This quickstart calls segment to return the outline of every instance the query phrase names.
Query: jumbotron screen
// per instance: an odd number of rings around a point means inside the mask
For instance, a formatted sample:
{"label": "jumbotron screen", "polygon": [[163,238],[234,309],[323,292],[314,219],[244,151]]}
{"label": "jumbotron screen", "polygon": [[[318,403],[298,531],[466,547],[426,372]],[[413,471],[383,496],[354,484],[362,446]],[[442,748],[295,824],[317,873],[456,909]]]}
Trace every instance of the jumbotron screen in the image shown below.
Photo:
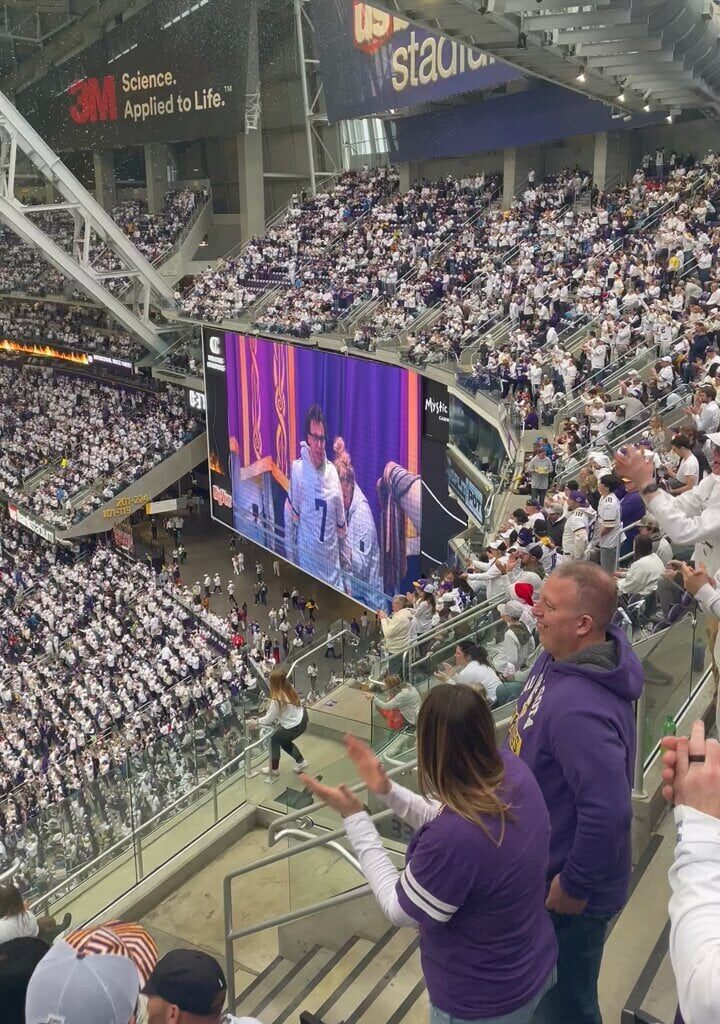
{"label": "jumbotron screen", "polygon": [[247,537],[371,608],[384,607],[392,594],[405,592],[419,576],[422,526],[421,439],[421,377],[398,367],[234,333],[205,331],[205,358],[209,455],[213,516]]}

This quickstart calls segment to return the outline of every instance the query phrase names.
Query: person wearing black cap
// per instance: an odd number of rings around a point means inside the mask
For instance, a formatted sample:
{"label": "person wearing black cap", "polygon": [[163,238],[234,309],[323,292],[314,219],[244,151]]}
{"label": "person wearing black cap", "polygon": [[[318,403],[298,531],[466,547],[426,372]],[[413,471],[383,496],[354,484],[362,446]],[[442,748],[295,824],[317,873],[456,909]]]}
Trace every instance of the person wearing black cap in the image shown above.
{"label": "person wearing black cap", "polygon": [[3,1024],[25,1024],[25,1007],[27,988],[31,977],[37,965],[51,947],[41,939],[36,937],[20,937],[0,944],[0,1002]]}
{"label": "person wearing black cap", "polygon": [[221,967],[213,957],[199,950],[178,949],[169,952],[158,961],[142,991],[147,998],[147,1014],[148,1024],[231,1024],[261,1024],[256,1019],[247,1017],[237,1018],[229,1014],[222,1014],[227,992],[227,983]]}

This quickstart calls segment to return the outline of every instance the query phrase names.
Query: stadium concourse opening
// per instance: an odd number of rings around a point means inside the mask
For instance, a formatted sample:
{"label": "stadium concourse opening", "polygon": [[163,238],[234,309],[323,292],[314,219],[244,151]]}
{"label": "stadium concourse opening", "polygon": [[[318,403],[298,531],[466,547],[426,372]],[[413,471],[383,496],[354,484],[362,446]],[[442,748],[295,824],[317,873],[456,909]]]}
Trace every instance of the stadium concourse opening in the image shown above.
{"label": "stadium concourse opening", "polygon": [[717,741],[720,424],[720,144],[714,76],[717,18],[675,3],[649,19],[628,4],[474,10],[460,3],[376,6],[352,0],[159,0],[132,4],[31,2],[5,8],[0,73],[0,988],[3,1024],[421,1024],[715,1024],[720,750]]}

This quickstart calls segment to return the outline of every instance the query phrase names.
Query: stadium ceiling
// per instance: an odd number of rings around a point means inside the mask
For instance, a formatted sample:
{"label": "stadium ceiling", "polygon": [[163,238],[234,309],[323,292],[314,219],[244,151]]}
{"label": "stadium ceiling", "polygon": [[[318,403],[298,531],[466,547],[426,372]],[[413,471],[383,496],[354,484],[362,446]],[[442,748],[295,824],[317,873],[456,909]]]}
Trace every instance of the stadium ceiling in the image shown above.
{"label": "stadium ceiling", "polygon": [[711,0],[599,0],[573,7],[564,0],[517,0],[373,0],[373,5],[416,26],[478,48],[535,77],[566,87],[625,112],[659,109],[666,113],[696,108],[715,118],[720,112],[720,11]]}
{"label": "stadium ceiling", "polygon": [[34,57],[56,36],[71,25],[91,4],[91,0],[4,0],[0,5],[0,77],[10,74],[26,61]]}

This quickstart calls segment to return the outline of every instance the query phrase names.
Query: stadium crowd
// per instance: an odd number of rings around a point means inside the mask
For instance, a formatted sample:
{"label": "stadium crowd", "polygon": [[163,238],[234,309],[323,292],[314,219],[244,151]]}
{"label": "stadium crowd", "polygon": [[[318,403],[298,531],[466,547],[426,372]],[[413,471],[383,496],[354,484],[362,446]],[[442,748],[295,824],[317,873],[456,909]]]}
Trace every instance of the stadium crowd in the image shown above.
{"label": "stadium crowd", "polygon": [[[409,681],[389,676],[375,704],[416,736],[421,797],[391,781],[369,747],[348,739],[347,752],[370,791],[415,830],[403,873],[390,861],[359,798],[304,775],[307,788],[337,810],[380,907],[394,926],[418,928],[433,1022],[511,1018],[522,1024],[600,1024],[597,987],[606,928],[628,899],[636,701],[644,680],[631,640],[669,628],[697,604],[707,617],[711,652],[720,613],[720,408],[717,390],[718,231],[713,225],[720,179],[712,153],[699,164],[677,161],[669,179],[638,172],[628,188],[575,211],[566,197],[590,187],[581,174],[528,188],[506,219],[482,214],[485,184],[447,183],[419,190],[433,242],[424,254],[410,225],[422,223],[412,198],[384,197],[391,180],[372,171],[344,178],[340,193],[296,201],[295,221],[219,272],[221,317],[298,273],[302,281],[282,293],[288,333],[327,328],[348,299],[381,299],[380,317],[358,343],[373,345],[376,331],[405,329],[421,306],[444,303],[438,342],[459,354],[475,333],[507,317],[507,339],[477,348],[470,389],[493,377],[534,436],[543,427],[516,482],[517,507],[485,540],[484,556],[419,581],[377,618],[391,670],[410,643],[435,659],[435,683],[423,701]],[[66,866],[77,864],[190,789],[201,765],[219,766],[243,744],[246,707],[257,701],[258,683],[293,645],[308,643],[308,603],[290,592],[265,629],[235,602],[226,620],[210,612],[211,595],[223,586],[217,577],[178,588],[181,550],[161,576],[101,545],[82,554],[53,547],[4,520],[0,527],[0,782],[0,869],[19,856],[18,893],[0,891],[0,923],[26,917],[16,897],[47,880],[61,833]],[[68,521],[64,503],[98,475],[112,476],[129,461],[136,470],[187,438],[194,427],[175,396],[146,398],[73,380],[72,402],[65,377],[0,366],[0,384],[11,398],[0,413],[2,486],[18,501],[24,476],[43,465],[60,438],[70,438],[67,460],[21,502],[59,522]],[[687,1024],[710,1024],[717,1016],[713,987],[718,931],[704,904],[717,905],[717,820],[720,816],[720,746],[696,727],[691,738],[665,741],[665,792],[681,828],[671,879],[671,955]],[[124,1024],[143,995],[218,1024],[227,986],[212,958],[173,953],[156,964],[142,935],[143,964],[117,966],[128,949],[114,948],[93,945],[98,976],[113,976]],[[36,954],[23,982],[19,1021],[38,1024],[65,1013],[82,990],[84,1022],[95,1024],[86,960],[73,952],[86,937],[71,936]],[[451,235],[449,194],[467,231],[491,232],[509,261],[486,259],[491,235],[441,282],[438,253]],[[407,259],[412,273],[388,282],[386,269],[353,266],[352,238],[365,236],[368,253],[382,252],[390,210],[399,261]],[[453,636],[453,619],[470,604],[491,600],[484,645]],[[316,216],[329,240],[346,223],[338,277],[313,247]],[[498,749],[490,709],[518,697],[506,745]],[[53,924],[30,917],[9,939],[52,937]],[[205,315],[215,300],[207,277],[187,300]],[[577,355],[562,347],[564,325],[586,328]],[[436,345],[418,337],[411,345],[416,362],[432,361]],[[256,571],[255,604],[264,606],[261,571]],[[463,276],[475,282],[455,311]],[[132,800],[125,785],[129,772],[137,780]],[[263,316],[278,317],[280,303],[269,306]],[[156,433],[147,452],[148,421]]]}
{"label": "stadium crowd", "polygon": [[[0,411],[0,490],[13,501],[61,528],[76,522],[186,443],[203,428],[199,420],[186,411],[181,391],[170,387],[158,393],[108,386],[91,379],[17,361],[0,365],[0,386],[6,395]],[[43,471],[29,486],[27,479]]]}
{"label": "stadium crowd", "polygon": [[373,331],[403,323],[404,319],[439,301],[467,277],[478,235],[482,235],[483,214],[498,192],[499,179],[482,175],[477,188],[463,188],[458,180],[451,177],[438,182],[423,182],[401,195],[395,194],[377,203],[363,220],[356,223],[343,242],[342,251],[326,253],[305,265],[293,286],[284,288],[262,312],[256,323],[258,329],[304,336],[333,328],[344,313],[366,301],[379,301],[379,306],[366,330]]}
{"label": "stadium crowd", "polygon": [[0,600],[4,609],[0,631],[0,792],[0,864],[3,870],[19,859],[18,883],[31,892],[45,891],[65,871],[83,864],[196,785],[198,769],[217,769],[239,752],[243,729],[243,695],[254,696],[259,675],[251,656],[232,647],[228,621],[204,608],[186,603],[188,594],[172,585],[170,577],[102,545],[84,552],[50,544],[6,519],[0,525]]}
{"label": "stadium crowd", "polygon": [[[138,250],[151,262],[160,262],[167,257],[196,209],[207,197],[206,190],[180,190],[166,193],[162,211],[156,215],[148,213],[146,203],[141,200],[129,200],[117,204],[111,211],[112,218],[131,239]],[[0,294],[10,292],[34,296],[59,295],[66,291],[65,276],[38,256],[37,251],[4,225],[0,230]],[[74,244],[74,223],[70,214],[63,210],[55,212],[44,209],[34,215],[30,204],[28,211],[36,225],[66,252],[72,253]],[[105,244],[93,236],[91,242],[90,263],[97,270],[107,271],[119,269],[121,265],[117,258]],[[111,283],[112,290],[117,291],[127,288],[127,280]],[[83,294],[72,290],[75,298],[85,298]]]}
{"label": "stadium crowd", "polygon": [[[252,238],[237,255],[220,262],[218,267],[197,276],[189,289],[180,298],[185,312],[189,315],[216,322],[237,318],[243,310],[272,289],[297,289],[304,295],[304,282],[315,279],[315,267],[332,253],[340,257],[349,241],[362,227],[373,208],[396,190],[398,180],[394,170],[384,168],[345,172],[331,185],[313,197],[303,191],[293,196],[282,221],[270,227],[264,236]],[[299,305],[293,316],[293,325],[303,334],[310,307],[303,309]]]}
{"label": "stadium crowd", "polygon": [[[714,276],[720,233],[714,222],[720,191],[717,159],[710,153],[702,162],[682,166],[671,179],[660,183],[637,172],[628,188],[601,197],[586,212],[565,211],[569,223],[536,256],[537,239],[529,239],[527,251],[501,268],[509,289],[500,300],[504,277],[498,271],[478,284],[489,289],[484,300],[495,302],[493,318],[483,314],[484,325],[503,323],[493,346],[480,336],[471,316],[462,321],[463,332],[449,343],[456,358],[466,346],[476,340],[466,385],[472,390],[529,391],[535,411],[552,415],[564,398],[585,381],[602,377],[605,367],[631,355],[641,361],[657,348],[658,359],[688,361],[685,377],[692,372],[692,361],[707,336],[717,331],[720,293]],[[441,332],[432,342],[431,333],[410,341],[410,358],[425,362],[448,357],[447,338]],[[666,373],[653,382],[656,391],[669,391]]]}
{"label": "stadium crowd", "polygon": [[7,301],[0,305],[0,337],[21,343],[56,346],[60,345],[74,350],[133,360],[137,360],[146,353],[146,349],[125,331],[114,326],[105,311],[94,307],[60,303]]}

